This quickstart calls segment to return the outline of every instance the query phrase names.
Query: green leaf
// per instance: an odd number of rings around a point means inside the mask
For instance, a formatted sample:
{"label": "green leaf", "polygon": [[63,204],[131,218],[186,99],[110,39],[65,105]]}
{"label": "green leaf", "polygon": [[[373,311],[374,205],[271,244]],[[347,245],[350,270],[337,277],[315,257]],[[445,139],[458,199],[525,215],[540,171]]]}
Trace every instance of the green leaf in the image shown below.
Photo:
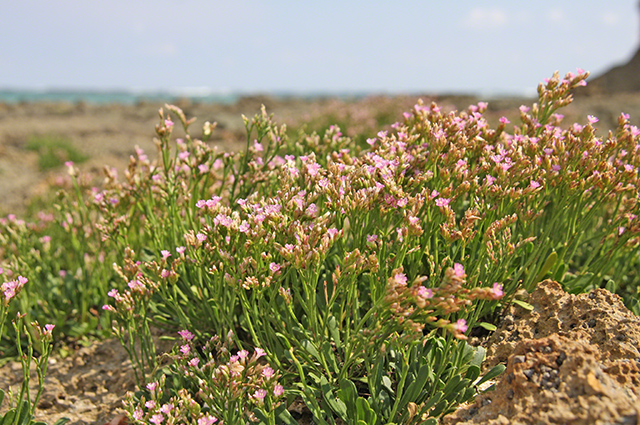
{"label": "green leaf", "polygon": [[503,364],[499,364],[495,366],[482,377],[479,381],[474,384],[478,386],[485,382],[486,382],[498,376],[503,373],[506,368],[507,367]]}
{"label": "green leaf", "polygon": [[[275,413],[277,419],[275,423],[286,425],[299,425],[298,421],[294,419],[290,413],[287,409],[285,403],[282,403],[276,408]],[[58,425],[57,423],[53,425]]]}
{"label": "green leaf", "polygon": [[448,381],[442,391],[444,392],[445,398],[449,397],[450,395],[454,390],[460,383],[462,381],[462,377],[459,375],[455,375]]}
{"label": "green leaf", "polygon": [[337,348],[342,346],[341,342],[340,333],[338,327],[337,321],[333,315],[331,316],[330,316],[327,323],[329,331],[330,334]]}
{"label": "green leaf", "polygon": [[16,408],[8,410],[0,422],[0,425],[8,425],[13,424],[14,419],[16,414]]}
{"label": "green leaf", "polygon": [[391,379],[387,376],[386,375],[382,377],[382,385],[387,392],[391,395],[394,395],[395,393],[393,389],[393,385]]}
{"label": "green leaf", "polygon": [[267,424],[269,420],[268,416],[260,409],[259,408],[255,408],[253,411],[253,413],[255,416],[260,422],[260,424]]}
{"label": "green leaf", "polygon": [[605,287],[606,290],[613,293],[617,293],[617,286],[614,280],[610,279],[609,279],[606,284]]}
{"label": "green leaf", "polygon": [[486,356],[486,350],[484,347],[480,346],[475,349],[475,353],[473,358],[471,361],[471,365],[478,366],[480,369],[485,358]]}
{"label": "green leaf", "polygon": [[317,349],[314,344],[310,341],[306,339],[301,342],[302,346],[305,350],[319,361],[321,361],[321,358],[319,353]]}
{"label": "green leaf", "polygon": [[332,370],[330,372],[334,374],[339,374],[339,369],[335,355],[334,355],[331,343],[329,341],[325,341],[322,345],[322,353],[325,359],[328,363]]}
{"label": "green leaf", "polygon": [[640,300],[634,297],[630,297],[628,302],[629,310],[633,312],[635,315],[640,316]]}
{"label": "green leaf", "polygon": [[437,404],[442,398],[444,394],[442,393],[444,392],[437,392],[430,398],[428,402],[427,402],[423,405],[421,410],[424,412],[427,411]]}
{"label": "green leaf", "polygon": [[422,391],[429,377],[429,373],[431,368],[429,365],[422,365],[419,370],[416,378],[411,382],[402,396],[399,406],[400,406],[400,409],[404,409],[409,402],[416,402]]}
{"label": "green leaf", "polygon": [[542,267],[537,275],[535,279],[535,283],[542,281],[546,274],[549,272],[556,262],[558,257],[558,256],[554,249],[549,255],[545,261]]}
{"label": "green leaf", "polygon": [[498,328],[494,325],[486,322],[482,322],[478,323],[479,326],[491,332],[496,330]]}
{"label": "green leaf", "polygon": [[379,412],[382,409],[380,396],[382,381],[382,369],[383,367],[382,360],[380,360],[372,367],[371,371],[367,376],[369,390],[371,393],[372,402]]}
{"label": "green leaf", "polygon": [[344,420],[348,420],[348,414],[346,405],[343,401],[335,397],[332,387],[323,375],[320,379],[321,388],[324,399],[332,411],[337,414],[340,418]]}
{"label": "green leaf", "polygon": [[468,379],[473,382],[474,381],[478,378],[481,372],[480,366],[472,365],[467,369],[465,376],[465,379]]}
{"label": "green leaf", "polygon": [[568,270],[568,265],[564,263],[561,263],[558,268],[555,274],[554,275],[553,279],[558,282],[562,282],[566,273]]}
{"label": "green leaf", "polygon": [[445,409],[448,406],[449,402],[445,399],[439,402],[430,413],[430,415],[436,417],[440,415]]}
{"label": "green leaf", "polygon": [[477,391],[475,387],[471,387],[469,388],[468,388],[462,393],[460,398],[458,399],[458,403],[463,403],[471,399],[475,395]]}
{"label": "green leaf", "polygon": [[351,413],[355,412],[356,408],[356,400],[358,396],[357,389],[354,383],[350,380],[346,379],[342,379],[339,384],[340,388],[339,395],[340,393],[340,399],[346,404],[348,412]]}
{"label": "green leaf", "polygon": [[526,310],[531,311],[535,308],[532,305],[524,301],[516,299],[514,299],[513,302],[515,304],[525,309]]}
{"label": "green leaf", "polygon": [[585,292],[590,285],[593,279],[594,275],[592,272],[587,272],[568,281],[564,283],[567,292],[573,294],[577,294]]}
{"label": "green leaf", "polygon": [[2,390],[0,390],[0,405],[1,405],[3,401],[5,396],[5,392]]}
{"label": "green leaf", "polygon": [[356,405],[357,417],[359,421],[362,420],[365,424],[369,425],[377,423],[377,415],[373,409],[370,406],[366,399],[362,398],[363,397],[359,397],[356,401]]}

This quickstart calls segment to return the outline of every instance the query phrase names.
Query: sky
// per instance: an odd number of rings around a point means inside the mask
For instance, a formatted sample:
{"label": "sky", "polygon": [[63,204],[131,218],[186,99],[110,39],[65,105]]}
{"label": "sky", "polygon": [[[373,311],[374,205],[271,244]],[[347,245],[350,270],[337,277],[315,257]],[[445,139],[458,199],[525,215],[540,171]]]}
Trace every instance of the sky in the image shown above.
{"label": "sky", "polygon": [[540,81],[558,71],[563,75],[580,67],[596,75],[630,58],[640,44],[640,11],[637,0],[516,1],[363,0],[269,1],[247,0],[120,0],[100,1],[74,0],[0,0],[0,89],[180,90],[189,92],[280,93],[433,93],[532,94]]}

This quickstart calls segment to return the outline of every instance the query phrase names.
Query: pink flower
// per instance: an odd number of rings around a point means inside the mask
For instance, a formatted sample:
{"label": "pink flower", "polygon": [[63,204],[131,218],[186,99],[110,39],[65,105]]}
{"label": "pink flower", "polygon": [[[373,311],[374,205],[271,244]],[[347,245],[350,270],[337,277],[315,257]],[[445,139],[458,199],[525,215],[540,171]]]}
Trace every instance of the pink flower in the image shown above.
{"label": "pink flower", "polygon": [[484,180],[488,187],[489,186],[490,186],[495,182],[496,178],[495,178],[490,175],[486,175]]}
{"label": "pink flower", "polygon": [[492,290],[493,296],[495,299],[499,299],[500,298],[504,295],[503,291],[503,287],[502,284],[500,284],[496,282],[496,283],[493,284]]}
{"label": "pink flower", "polygon": [[465,333],[466,332],[468,328],[467,323],[465,319],[458,319],[454,325],[453,326],[454,330],[455,330],[461,333]]}
{"label": "pink flower", "polygon": [[147,384],[146,387],[150,392],[154,392],[157,388],[158,387],[158,383],[156,382],[151,382]]}
{"label": "pink flower", "polygon": [[238,228],[239,231],[243,233],[247,233],[250,229],[250,225],[245,221],[243,221]]}
{"label": "pink flower", "polygon": [[145,285],[143,283],[136,279],[132,279],[128,284],[128,287],[133,290],[142,290],[146,289]]}
{"label": "pink flower", "polygon": [[405,274],[403,273],[397,273],[394,277],[393,279],[396,285],[402,286],[406,286],[407,282],[407,278]]}
{"label": "pink flower", "polygon": [[338,232],[339,231],[335,228],[329,228],[331,229],[327,229],[327,234],[332,238],[336,236]]}
{"label": "pink flower", "polygon": [[212,425],[218,421],[219,420],[215,417],[210,415],[206,415],[198,419],[197,424],[200,425]]}
{"label": "pink flower", "polygon": [[459,263],[455,263],[453,268],[454,274],[454,276],[459,277],[457,278],[463,279],[465,276],[465,271],[463,266]]}
{"label": "pink flower", "polygon": [[191,341],[194,337],[194,334],[193,334],[189,331],[185,329],[178,332],[178,333],[183,339],[187,341]]}
{"label": "pink flower", "polygon": [[281,268],[282,267],[278,264],[274,262],[271,262],[269,266],[269,270],[270,269],[272,273],[277,273]]}
{"label": "pink flower", "polygon": [[198,366],[200,359],[196,357],[193,357],[188,363],[189,366],[193,368],[196,368]]}
{"label": "pink flower", "polygon": [[418,290],[418,296],[425,299],[429,299],[433,297],[433,291],[430,289],[423,286],[419,286],[421,287]]}
{"label": "pink flower", "polygon": [[201,233],[197,233],[196,235],[196,239],[200,242],[202,243],[203,242],[207,239],[206,235],[205,235]]}
{"label": "pink flower", "polygon": [[368,235],[366,239],[367,241],[367,243],[373,243],[377,240],[378,236],[375,234],[371,235]]}
{"label": "pink flower", "polygon": [[441,207],[445,207],[449,205],[450,201],[450,199],[446,198],[437,198],[435,201],[436,206]]}
{"label": "pink flower", "polygon": [[180,347],[180,350],[183,355],[186,356],[190,353],[190,346],[186,344]]}
{"label": "pink flower", "polygon": [[254,140],[254,148],[256,152],[260,152],[264,151],[263,145],[256,140]]}
{"label": "pink flower", "polygon": [[165,404],[159,409],[161,413],[163,413],[167,415],[169,415],[174,408],[173,404],[169,403]]}
{"label": "pink flower", "polygon": [[279,397],[283,395],[284,391],[284,389],[282,385],[277,384],[274,386],[273,393],[275,397]]}
{"label": "pink flower", "polygon": [[500,123],[504,125],[509,124],[510,122],[506,117],[502,116],[499,120]]}
{"label": "pink flower", "polygon": [[209,172],[209,168],[208,164],[200,164],[199,166],[198,164],[198,169],[201,174],[204,174]]}
{"label": "pink flower", "polygon": [[183,254],[185,252],[186,248],[187,247],[181,246],[176,248],[176,252],[179,254]]}
{"label": "pink flower", "polygon": [[270,367],[268,366],[263,369],[262,374],[264,377],[268,379],[274,376],[275,375],[275,371]]}
{"label": "pink flower", "polygon": [[164,420],[164,416],[162,414],[158,413],[158,414],[153,415],[150,420],[150,422],[156,425],[157,425],[161,424]]}
{"label": "pink flower", "polygon": [[594,124],[598,122],[599,120],[598,118],[592,115],[587,115],[587,119],[589,123],[590,124]]}
{"label": "pink flower", "polygon": [[307,170],[309,174],[309,175],[313,177],[317,175],[319,170],[321,167],[320,165],[314,162],[315,163],[312,163],[306,164]]}
{"label": "pink flower", "polygon": [[165,127],[169,128],[173,127],[174,123],[169,119],[165,119],[164,123],[165,125]]}
{"label": "pink flower", "polygon": [[51,335],[53,330],[55,327],[55,325],[51,324],[46,324],[45,323],[44,328],[43,336],[49,336]]}
{"label": "pink flower", "polygon": [[253,396],[257,401],[261,403],[264,399],[267,394],[267,392],[266,390],[261,388],[261,389],[256,390]]}
{"label": "pink flower", "polygon": [[317,214],[318,210],[317,206],[313,203],[307,207],[306,213],[311,216],[315,216]]}
{"label": "pink flower", "polygon": [[166,259],[171,256],[171,253],[167,250],[161,250],[161,254],[163,258],[163,259],[167,260]]}
{"label": "pink flower", "polygon": [[241,350],[237,352],[238,357],[241,359],[245,359],[248,355],[249,354],[247,350]]}
{"label": "pink flower", "polygon": [[144,406],[148,409],[152,409],[155,408],[156,404],[157,403],[153,400],[148,400],[150,401],[145,402]]}
{"label": "pink flower", "polygon": [[265,350],[264,350],[260,348],[256,347],[255,350],[255,354],[256,358],[259,358],[265,356],[266,354]]}
{"label": "pink flower", "polygon": [[142,409],[138,408],[134,411],[133,415],[133,419],[139,421],[141,421],[143,417],[143,413]]}
{"label": "pink flower", "polygon": [[540,183],[536,182],[538,181],[533,180],[530,182],[530,186],[532,189],[536,189],[540,187]]}

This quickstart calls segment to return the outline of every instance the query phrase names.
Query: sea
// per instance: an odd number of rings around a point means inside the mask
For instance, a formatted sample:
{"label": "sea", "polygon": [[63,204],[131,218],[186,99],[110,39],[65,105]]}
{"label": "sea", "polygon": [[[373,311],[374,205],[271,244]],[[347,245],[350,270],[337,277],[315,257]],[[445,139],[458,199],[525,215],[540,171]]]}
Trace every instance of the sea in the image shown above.
{"label": "sea", "polygon": [[82,102],[96,104],[134,104],[145,101],[152,102],[173,102],[180,99],[187,99],[203,103],[233,104],[243,95],[234,93],[190,90],[160,91],[112,90],[107,91],[91,90],[30,90],[0,89],[0,103],[43,102],[66,102],[75,103]]}
{"label": "sea", "polygon": [[304,100],[316,100],[321,98],[358,99],[369,95],[382,93],[352,91],[354,92],[299,92],[277,91],[266,93],[216,91],[205,88],[182,88],[165,91],[119,90],[82,90],[46,89],[42,90],[28,89],[10,89],[0,88],[0,103],[43,102],[65,102],[74,103],[83,102],[93,104],[122,104],[129,105],[141,102],[165,102],[170,103],[185,99],[200,103],[227,104],[233,104],[243,97],[252,96],[266,96],[279,99],[288,99],[292,98]]}

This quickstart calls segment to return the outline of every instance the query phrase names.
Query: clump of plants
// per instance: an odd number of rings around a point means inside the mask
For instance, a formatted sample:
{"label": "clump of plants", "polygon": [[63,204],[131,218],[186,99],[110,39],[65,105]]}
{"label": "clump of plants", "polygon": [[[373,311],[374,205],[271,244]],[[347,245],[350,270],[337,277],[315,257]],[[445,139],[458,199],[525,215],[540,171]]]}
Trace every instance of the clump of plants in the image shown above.
{"label": "clump of plants", "polygon": [[37,152],[38,156],[38,163],[39,167],[42,171],[46,171],[61,167],[68,161],[79,163],[86,161],[88,157],[73,146],[69,140],[64,137],[55,135],[33,135],[26,141],[26,150]]}
{"label": "clump of plants", "polygon": [[[512,302],[528,307],[516,294],[550,277],[573,293],[604,286],[621,294],[629,307],[639,314],[638,303],[638,130],[623,113],[617,130],[604,137],[595,136],[596,117],[588,116],[585,123],[563,126],[559,109],[572,101],[571,90],[586,83],[587,73],[555,75],[539,87],[537,104],[520,108],[520,123],[512,125],[505,117],[492,129],[483,116],[487,104],[472,105],[466,111],[445,113],[436,105],[419,102],[398,121],[360,143],[343,135],[339,127],[331,126],[322,134],[300,132],[294,139],[264,111],[245,121],[247,137],[244,152],[223,153],[206,144],[216,124],[203,123],[203,141],[189,136],[194,121],[173,105],[161,110],[157,133],[158,161],[137,150],[122,178],[107,168],[104,187],[88,187],[73,164],[68,164],[73,186],[71,193],[61,193],[56,211],[28,224],[11,216],[0,223],[4,226],[2,260],[9,269],[35,282],[18,307],[30,317],[55,323],[60,337],[102,332],[109,326],[131,356],[140,391],[127,397],[127,407],[132,423],[297,423],[288,408],[295,399],[303,402],[319,424],[436,423],[438,419],[477,394],[477,387],[501,373],[503,365],[483,372],[484,350],[466,343],[469,332],[491,332],[496,315]],[[158,328],[180,340],[170,356],[158,356],[151,329]],[[173,140],[174,128],[179,122],[186,136]]]}

